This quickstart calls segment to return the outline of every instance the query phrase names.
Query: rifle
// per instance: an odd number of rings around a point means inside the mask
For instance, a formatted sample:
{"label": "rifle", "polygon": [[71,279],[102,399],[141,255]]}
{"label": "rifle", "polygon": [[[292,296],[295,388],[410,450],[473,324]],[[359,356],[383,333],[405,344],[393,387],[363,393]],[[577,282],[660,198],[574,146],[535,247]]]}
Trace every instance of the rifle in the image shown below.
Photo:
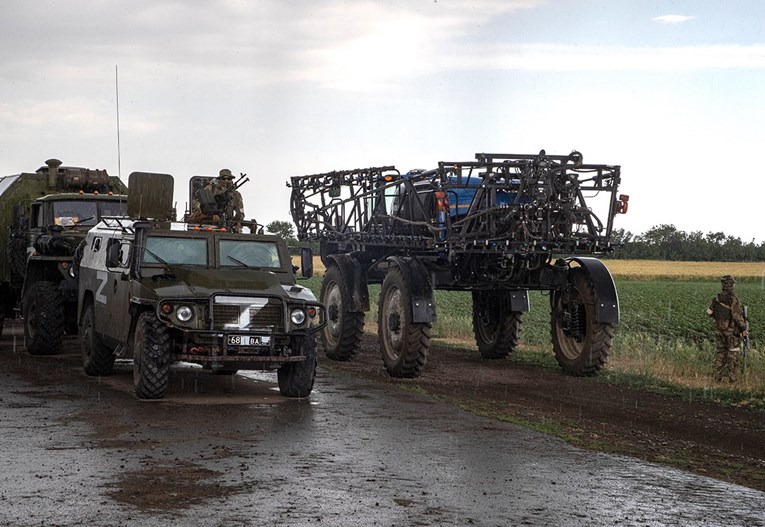
{"label": "rifle", "polygon": [[743,374],[746,366],[746,362],[750,347],[750,339],[748,334],[749,328],[748,312],[748,308],[745,304],[742,310],[745,323],[745,331],[747,335],[743,337],[743,358],[741,364],[741,370]]}

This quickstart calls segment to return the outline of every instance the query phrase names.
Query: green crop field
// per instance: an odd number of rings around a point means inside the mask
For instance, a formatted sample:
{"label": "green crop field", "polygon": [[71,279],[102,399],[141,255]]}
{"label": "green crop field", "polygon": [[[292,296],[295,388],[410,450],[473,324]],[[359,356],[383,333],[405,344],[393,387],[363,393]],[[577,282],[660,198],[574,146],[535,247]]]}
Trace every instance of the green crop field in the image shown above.
{"label": "green crop field", "polygon": [[[684,396],[710,399],[728,403],[765,408],[765,357],[762,334],[765,327],[765,279],[761,276],[747,276],[740,272],[735,290],[741,302],[749,307],[752,347],[745,372],[734,385],[719,385],[713,381],[714,337],[713,324],[706,311],[711,299],[720,289],[718,269],[711,266],[709,276],[645,276],[646,266],[638,267],[643,271],[640,276],[614,272],[621,307],[621,321],[617,328],[608,365],[597,379],[612,382],[621,382]],[[557,368],[553,355],[550,334],[549,294],[531,291],[530,296],[531,312],[524,314],[519,348],[511,360]],[[436,342],[473,347],[471,294],[462,292],[436,291],[438,319],[434,324],[433,336]],[[376,331],[376,302],[380,287],[373,284],[370,288],[371,312],[366,316],[367,331]],[[321,278],[313,278],[307,283],[318,296]]]}

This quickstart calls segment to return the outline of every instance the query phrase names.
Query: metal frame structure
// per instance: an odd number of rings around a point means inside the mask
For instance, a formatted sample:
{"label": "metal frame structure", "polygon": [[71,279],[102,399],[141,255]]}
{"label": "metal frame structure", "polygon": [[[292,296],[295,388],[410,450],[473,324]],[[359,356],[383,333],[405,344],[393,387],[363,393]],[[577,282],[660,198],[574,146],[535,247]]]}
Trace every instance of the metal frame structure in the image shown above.
{"label": "metal frame structure", "polygon": [[[518,271],[538,268],[555,255],[601,255],[612,251],[611,237],[614,216],[625,206],[617,195],[621,169],[618,165],[584,164],[578,151],[567,155],[548,155],[543,151],[536,155],[477,153],[474,161],[460,162],[441,161],[436,169],[402,174],[392,165],[292,177],[289,185],[292,189],[291,208],[299,239],[320,241],[323,258],[330,254],[362,253],[372,264],[393,255],[416,256],[427,260],[460,266],[468,259],[481,267],[492,266],[496,271],[483,271],[486,280],[512,281],[525,287],[547,287],[537,279]],[[457,288],[462,281],[473,287],[477,281],[467,279],[466,273],[457,271],[457,276],[442,282],[441,286]],[[597,213],[586,200],[597,194],[606,197]],[[517,269],[509,275],[507,269]]]}

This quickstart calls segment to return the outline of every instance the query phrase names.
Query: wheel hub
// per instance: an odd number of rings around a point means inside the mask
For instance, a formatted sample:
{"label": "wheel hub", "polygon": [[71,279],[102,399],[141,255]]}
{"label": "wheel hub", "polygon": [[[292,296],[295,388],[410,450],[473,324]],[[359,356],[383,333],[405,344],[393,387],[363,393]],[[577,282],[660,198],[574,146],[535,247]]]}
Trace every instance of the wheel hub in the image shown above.
{"label": "wheel hub", "polygon": [[388,326],[390,330],[396,332],[400,331],[401,327],[401,322],[399,313],[395,312],[391,312],[389,315]]}
{"label": "wheel hub", "polygon": [[332,304],[328,306],[328,316],[329,320],[333,322],[337,322],[339,318],[339,310],[337,304]]}

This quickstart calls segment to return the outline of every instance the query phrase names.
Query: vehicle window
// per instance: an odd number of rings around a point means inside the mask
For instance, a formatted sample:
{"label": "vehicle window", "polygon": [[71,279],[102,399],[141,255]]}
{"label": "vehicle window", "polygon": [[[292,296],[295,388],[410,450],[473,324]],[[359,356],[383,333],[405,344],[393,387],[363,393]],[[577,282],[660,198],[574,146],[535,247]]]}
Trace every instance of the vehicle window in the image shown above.
{"label": "vehicle window", "polygon": [[83,225],[95,225],[98,220],[96,203],[91,201],[59,201],[53,203],[54,225],[71,226],[76,224]]}
{"label": "vehicle window", "polygon": [[127,216],[127,202],[125,201],[122,202],[118,201],[102,201],[98,202],[98,206],[100,217],[109,216]]}
{"label": "vehicle window", "polygon": [[36,228],[43,226],[43,211],[42,207],[38,204],[33,204],[31,207],[31,216],[32,223],[31,227]]}
{"label": "vehicle window", "polygon": [[119,263],[120,267],[128,267],[131,247],[131,242],[122,242],[120,246],[119,257]]}
{"label": "vehicle window", "polygon": [[223,267],[245,267],[278,268],[282,267],[277,244],[273,242],[242,240],[221,240],[219,245],[220,255],[220,265]]}
{"label": "vehicle window", "polygon": [[143,259],[144,264],[159,264],[163,263],[182,265],[207,265],[208,261],[207,252],[207,239],[164,237],[147,237]]}

